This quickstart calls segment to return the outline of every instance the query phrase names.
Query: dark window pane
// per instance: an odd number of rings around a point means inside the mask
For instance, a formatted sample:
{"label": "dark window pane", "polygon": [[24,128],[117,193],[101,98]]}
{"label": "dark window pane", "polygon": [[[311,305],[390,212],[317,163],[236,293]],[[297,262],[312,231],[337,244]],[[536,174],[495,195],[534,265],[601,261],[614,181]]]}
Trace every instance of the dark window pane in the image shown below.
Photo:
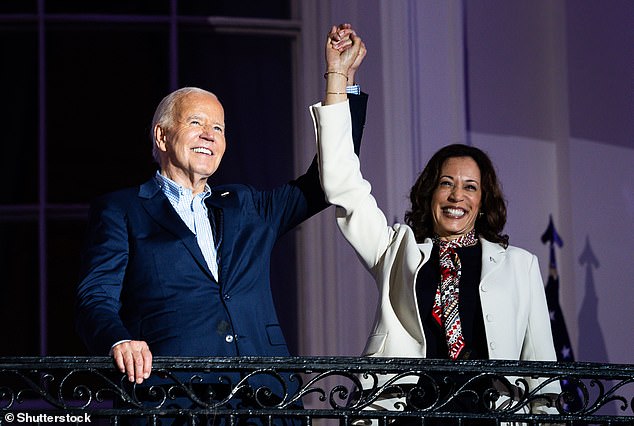
{"label": "dark window pane", "polygon": [[26,223],[0,223],[0,268],[2,275],[0,282],[0,324],[2,324],[2,333],[0,333],[0,356],[39,355],[39,281],[38,266],[39,262],[38,249],[38,231],[36,221]]}
{"label": "dark window pane", "polygon": [[19,14],[28,13],[33,14],[37,13],[37,0],[2,0],[0,3],[0,13],[21,13]]}
{"label": "dark window pane", "polygon": [[147,14],[151,15],[160,14],[169,14],[169,8],[170,0],[92,0],[88,1],[66,0],[50,0],[45,2],[45,8],[47,13],[86,13],[109,14]]}
{"label": "dark window pane", "polygon": [[289,0],[218,0],[214,1],[204,0],[181,0],[178,4],[179,14],[186,15],[218,16],[245,17],[276,19],[290,19],[290,4]]}
{"label": "dark window pane", "polygon": [[47,76],[48,88],[47,105],[48,111],[47,142],[49,201],[55,203],[74,202],[87,202],[96,195],[120,188],[138,184],[148,179],[156,168],[152,160],[149,130],[154,109],[168,89],[168,40],[166,31],[153,26],[128,25],[110,26],[104,25],[68,26],[47,32],[48,48]]}
{"label": "dark window pane", "polygon": [[[181,86],[197,86],[213,92],[219,97],[225,109],[225,118],[227,129],[227,148],[221,167],[212,178],[213,183],[239,182],[253,184],[260,188],[269,188],[293,178],[292,107],[291,40],[279,37],[261,37],[214,34],[206,29],[183,30],[179,35],[179,73]],[[227,65],[218,67],[219,57]],[[200,52],[212,52],[207,55]]]}
{"label": "dark window pane", "polygon": [[86,221],[75,221],[50,221],[48,225],[48,245],[47,249],[48,259],[48,295],[47,330],[48,355],[80,355],[87,353],[74,330],[74,298],[79,270],[80,255],[85,233]]}
{"label": "dark window pane", "polygon": [[38,102],[38,53],[37,36],[34,26],[29,25],[9,26],[3,24],[0,28],[0,52],[2,52],[2,66],[0,66],[0,90],[2,97],[0,104],[0,117],[3,117],[2,124],[3,133],[2,150],[0,157],[0,180],[3,184],[0,189],[0,204],[11,204],[36,203],[38,195],[37,187],[38,177],[38,133],[39,125]]}

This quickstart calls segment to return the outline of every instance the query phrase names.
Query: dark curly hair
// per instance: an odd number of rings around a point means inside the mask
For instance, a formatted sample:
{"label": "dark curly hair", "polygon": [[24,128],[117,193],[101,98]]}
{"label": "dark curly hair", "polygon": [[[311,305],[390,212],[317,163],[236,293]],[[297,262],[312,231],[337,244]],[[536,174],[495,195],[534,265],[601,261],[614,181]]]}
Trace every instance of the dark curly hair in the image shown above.
{"label": "dark curly hair", "polygon": [[475,161],[479,168],[481,176],[481,187],[482,191],[481,210],[483,214],[478,216],[475,223],[475,228],[477,235],[506,248],[508,244],[509,236],[502,233],[506,220],[506,203],[493,165],[489,157],[481,150],[471,146],[460,144],[452,144],[442,148],[433,155],[411,189],[410,195],[411,209],[405,213],[405,221],[413,230],[417,241],[422,242],[425,238],[434,236],[434,228],[431,204],[433,194],[438,185],[442,167],[447,159],[457,157],[470,157]]}

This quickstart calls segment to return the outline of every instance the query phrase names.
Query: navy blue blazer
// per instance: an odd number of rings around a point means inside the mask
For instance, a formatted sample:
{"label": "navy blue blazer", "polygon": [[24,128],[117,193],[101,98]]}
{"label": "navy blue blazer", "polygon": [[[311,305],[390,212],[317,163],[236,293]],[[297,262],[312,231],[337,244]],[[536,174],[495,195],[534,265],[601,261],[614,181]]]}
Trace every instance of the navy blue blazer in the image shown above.
{"label": "navy blue blazer", "polygon": [[[212,194],[206,201],[218,251],[219,279],[216,283],[207,265],[194,235],[180,218],[153,178],[139,187],[114,192],[98,199],[91,207],[91,214],[76,301],[76,326],[79,334],[91,353],[105,355],[115,342],[126,339],[146,341],[154,356],[285,356],[289,354],[275,310],[269,280],[271,250],[280,236],[327,206],[319,181],[317,165],[314,160],[307,172],[297,179],[269,191],[260,191],[248,185],[223,185],[212,188]],[[366,94],[350,97],[355,145],[359,146],[365,118],[367,99]]]}

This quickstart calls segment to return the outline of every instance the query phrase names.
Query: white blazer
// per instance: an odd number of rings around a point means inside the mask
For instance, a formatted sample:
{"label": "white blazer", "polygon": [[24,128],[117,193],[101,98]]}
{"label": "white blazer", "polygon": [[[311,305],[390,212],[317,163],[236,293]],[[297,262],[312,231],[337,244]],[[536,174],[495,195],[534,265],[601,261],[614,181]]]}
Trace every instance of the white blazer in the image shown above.
{"label": "white blazer", "polygon": [[[336,217],[339,228],[374,278],[379,290],[378,308],[372,331],[362,355],[382,357],[426,357],[426,341],[419,312],[415,289],[416,277],[423,264],[429,259],[432,247],[431,239],[417,244],[412,228],[404,224],[389,225],[371,193],[371,185],[361,174],[359,160],[353,150],[349,109],[347,101],[327,106],[315,105],[311,107],[317,140],[321,182],[328,201],[336,206]],[[510,246],[506,248],[480,238],[482,246],[482,270],[479,288],[489,359],[556,361],[544,288],[536,256],[520,248]],[[544,389],[544,393],[560,393],[560,387],[555,383]],[[527,379],[531,389],[541,381]]]}

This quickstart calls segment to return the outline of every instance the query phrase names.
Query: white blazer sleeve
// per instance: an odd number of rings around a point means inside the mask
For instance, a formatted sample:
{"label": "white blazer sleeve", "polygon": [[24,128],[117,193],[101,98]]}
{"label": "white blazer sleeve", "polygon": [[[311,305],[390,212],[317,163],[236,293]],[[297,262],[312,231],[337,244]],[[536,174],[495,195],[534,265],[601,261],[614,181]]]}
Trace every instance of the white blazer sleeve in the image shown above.
{"label": "white blazer sleeve", "polygon": [[522,350],[521,359],[526,360],[556,361],[550,322],[550,318],[544,288],[537,257],[532,254],[529,272],[528,283],[530,291],[531,303],[531,308],[529,312],[528,324]]}
{"label": "white blazer sleeve", "polygon": [[376,266],[394,234],[393,228],[387,226],[386,217],[378,207],[375,199],[371,194],[371,184],[362,177],[358,156],[354,153],[351,129],[351,121],[348,101],[326,106],[316,104],[310,107],[316,134],[321,183],[328,202],[337,206],[336,211],[337,223],[344,236],[353,247],[368,269],[372,270]]}
{"label": "white blazer sleeve", "polygon": [[[556,361],[557,359],[554,347],[549,314],[543,282],[541,275],[537,257],[532,255],[529,273],[529,282],[531,302],[531,308],[529,312],[528,324],[522,349],[521,360]],[[545,386],[541,393],[559,394],[561,390],[558,382],[554,382]],[[537,384],[544,380],[539,380],[532,385],[537,387]]]}

